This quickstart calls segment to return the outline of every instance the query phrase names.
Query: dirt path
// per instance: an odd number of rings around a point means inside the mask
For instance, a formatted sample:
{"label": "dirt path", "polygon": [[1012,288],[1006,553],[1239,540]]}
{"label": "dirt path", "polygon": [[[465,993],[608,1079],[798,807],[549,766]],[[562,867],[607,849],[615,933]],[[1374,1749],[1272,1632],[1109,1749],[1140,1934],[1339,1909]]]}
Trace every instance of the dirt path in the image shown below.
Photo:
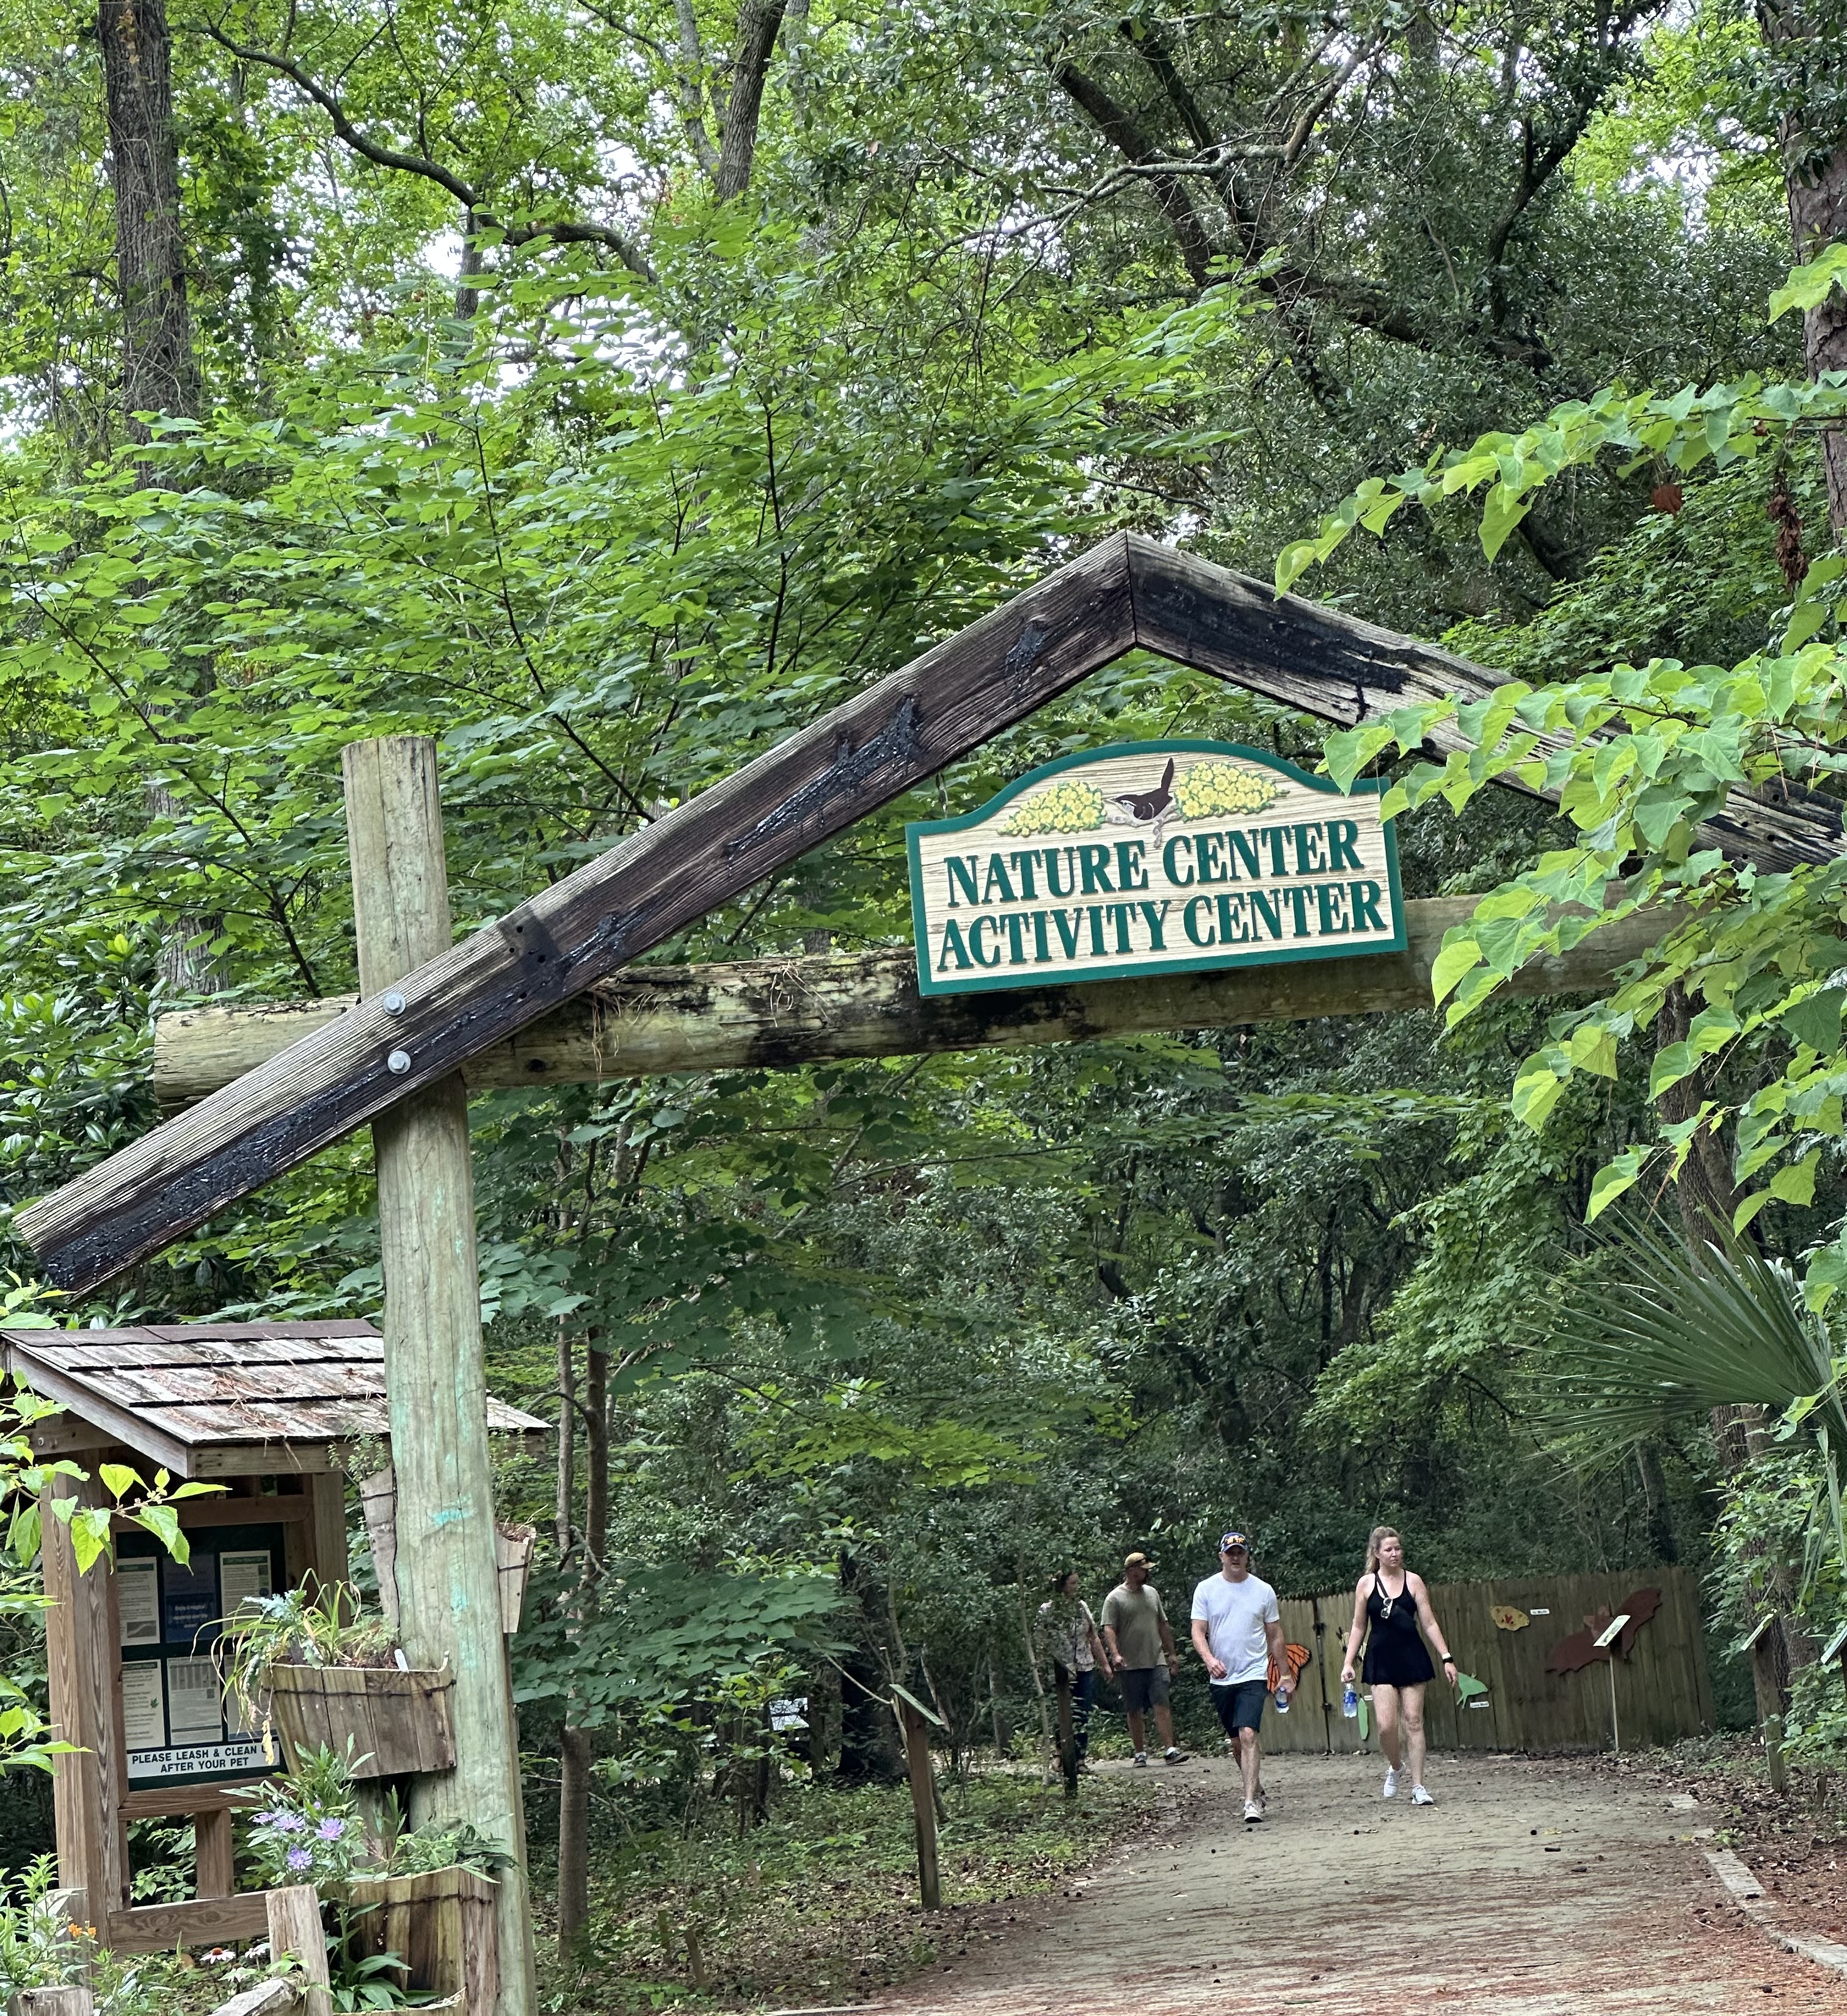
{"label": "dirt path", "polygon": [[1203,1818],[1180,1819],[1166,1838],[1119,1851],[1067,1889],[1040,1919],[996,1941],[971,1918],[931,1973],[875,2005],[897,2016],[1156,2016],[1207,2009],[1229,2016],[1338,2007],[1342,2016],[1401,2016],[1430,2003],[1478,2016],[1605,2016],[1605,2012],[1732,2012],[1776,2007],[1847,2016],[1847,1978],[1783,1952],[1730,1906],[1666,1801],[1556,1762],[1446,1757],[1432,1766],[1436,1809],[1383,1804],[1371,1759],[1288,1757],[1266,1761],[1270,1811],[1260,1827],[1245,1827],[1227,1762],[1184,1766],[1184,1780],[1207,1795]]}

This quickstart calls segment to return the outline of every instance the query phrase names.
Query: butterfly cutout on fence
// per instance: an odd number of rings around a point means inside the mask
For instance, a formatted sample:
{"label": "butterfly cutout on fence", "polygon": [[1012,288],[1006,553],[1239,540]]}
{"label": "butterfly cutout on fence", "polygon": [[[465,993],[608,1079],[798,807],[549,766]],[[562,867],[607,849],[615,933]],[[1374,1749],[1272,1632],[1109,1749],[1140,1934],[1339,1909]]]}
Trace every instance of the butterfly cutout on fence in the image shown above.
{"label": "butterfly cutout on fence", "polygon": [[[1313,1656],[1309,1648],[1293,1643],[1285,1643],[1285,1655],[1288,1665],[1290,1685],[1293,1687],[1303,1670]],[[1273,1658],[1269,1662],[1267,1676],[1267,1687],[1273,1694],[1281,1683],[1282,1675],[1276,1661]]]}

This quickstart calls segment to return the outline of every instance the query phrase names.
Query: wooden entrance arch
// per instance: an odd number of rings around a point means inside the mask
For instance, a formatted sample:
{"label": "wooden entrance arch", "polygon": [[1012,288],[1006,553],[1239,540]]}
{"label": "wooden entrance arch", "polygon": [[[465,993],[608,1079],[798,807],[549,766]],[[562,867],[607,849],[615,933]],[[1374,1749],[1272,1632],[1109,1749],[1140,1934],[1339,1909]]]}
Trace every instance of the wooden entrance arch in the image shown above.
{"label": "wooden entrance arch", "polygon": [[[53,1280],[72,1291],[95,1286],[414,1093],[444,1081],[656,945],[1135,647],[1144,648],[1321,718],[1348,725],[1421,700],[1486,695],[1502,679],[1441,650],[1381,630],[1141,538],[1118,534],[553,887],[302,1039],[22,1213],[15,1223]],[[1794,787],[1777,796],[1734,790],[1701,841],[1769,868],[1822,860],[1842,851],[1842,810],[1836,802]],[[1461,745],[1451,732],[1436,731],[1433,753]]]}

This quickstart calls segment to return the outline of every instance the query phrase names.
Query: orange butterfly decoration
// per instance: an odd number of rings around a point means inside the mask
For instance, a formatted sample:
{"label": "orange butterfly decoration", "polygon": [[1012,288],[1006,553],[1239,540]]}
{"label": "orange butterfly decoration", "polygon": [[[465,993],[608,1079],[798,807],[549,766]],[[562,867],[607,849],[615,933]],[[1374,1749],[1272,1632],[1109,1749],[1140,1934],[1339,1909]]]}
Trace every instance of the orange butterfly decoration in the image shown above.
{"label": "orange butterfly decoration", "polygon": [[[1303,1669],[1313,1656],[1309,1648],[1295,1643],[1285,1643],[1285,1654],[1288,1665],[1290,1685],[1293,1688]],[[1269,1661],[1266,1685],[1273,1694],[1281,1683],[1282,1676],[1277,1664],[1274,1658]]]}

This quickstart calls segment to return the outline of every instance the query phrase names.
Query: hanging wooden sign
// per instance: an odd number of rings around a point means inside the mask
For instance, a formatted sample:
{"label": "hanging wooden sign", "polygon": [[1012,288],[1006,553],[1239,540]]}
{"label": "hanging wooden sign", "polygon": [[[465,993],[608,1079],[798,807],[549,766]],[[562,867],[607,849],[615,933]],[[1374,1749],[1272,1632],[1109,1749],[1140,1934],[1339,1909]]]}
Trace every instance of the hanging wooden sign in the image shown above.
{"label": "hanging wooden sign", "polygon": [[1232,743],[1178,739],[1109,747],[1045,765],[1016,780],[974,813],[907,826],[920,991],[931,995],[1399,950],[1406,944],[1394,833],[1378,814],[1380,783],[1361,782],[1349,795],[1283,760]]}

